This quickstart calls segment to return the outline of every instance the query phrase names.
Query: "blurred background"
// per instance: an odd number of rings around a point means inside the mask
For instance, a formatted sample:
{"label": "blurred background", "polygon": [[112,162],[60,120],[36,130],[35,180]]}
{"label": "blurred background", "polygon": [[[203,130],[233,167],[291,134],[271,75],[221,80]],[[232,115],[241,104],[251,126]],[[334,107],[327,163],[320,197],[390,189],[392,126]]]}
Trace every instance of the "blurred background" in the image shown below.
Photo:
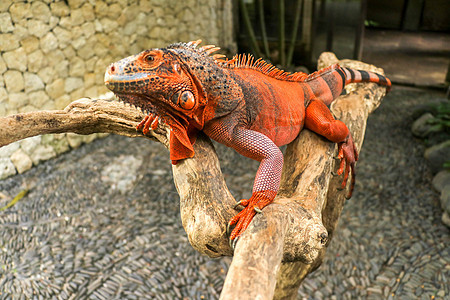
{"label": "blurred background", "polygon": [[239,17],[236,27],[238,48],[240,52],[251,52],[258,56],[263,56],[275,63],[284,66],[301,65],[313,71],[318,57],[324,51],[334,51],[339,58],[352,58],[373,64],[383,68],[393,82],[408,85],[444,88],[448,75],[450,52],[450,0],[364,0],[360,1],[350,0],[333,1],[293,0],[272,1],[268,0],[239,0]]}

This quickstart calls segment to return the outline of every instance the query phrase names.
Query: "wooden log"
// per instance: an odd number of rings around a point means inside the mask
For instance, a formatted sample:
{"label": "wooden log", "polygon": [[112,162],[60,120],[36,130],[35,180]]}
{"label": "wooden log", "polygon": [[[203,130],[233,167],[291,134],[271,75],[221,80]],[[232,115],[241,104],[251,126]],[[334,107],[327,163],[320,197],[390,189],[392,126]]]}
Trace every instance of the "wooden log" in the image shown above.
{"label": "wooden log", "polygon": [[[305,129],[296,140],[287,147],[280,191],[274,202],[257,215],[237,243],[232,263],[221,295],[222,299],[256,298],[261,299],[294,299],[302,279],[322,263],[326,248],[335,230],[344,202],[345,191],[337,191],[343,176],[333,177],[331,171],[337,169],[333,157],[336,151],[336,145]],[[235,201],[226,186],[214,148],[208,138],[200,134],[194,146],[195,156],[181,162],[173,167],[175,185],[180,195],[180,206],[182,222],[192,246],[201,253],[214,257],[233,254],[226,235],[226,223],[236,212],[233,208]],[[72,103],[65,110],[55,111],[33,112],[0,118],[0,147],[20,139],[40,134],[68,132],[87,134],[98,132],[108,132],[133,137],[145,137],[134,128],[144,116],[140,110],[116,101],[105,99],[82,99]],[[345,88],[349,93],[335,101],[332,106],[332,112],[350,128],[358,149],[362,144],[367,116],[379,105],[386,89],[375,84],[352,84]],[[147,137],[160,142],[167,147],[169,130],[163,123]],[[383,73],[380,69],[359,62],[341,61],[341,65]],[[319,60],[319,68],[338,62],[337,58],[331,53],[324,53]]]}

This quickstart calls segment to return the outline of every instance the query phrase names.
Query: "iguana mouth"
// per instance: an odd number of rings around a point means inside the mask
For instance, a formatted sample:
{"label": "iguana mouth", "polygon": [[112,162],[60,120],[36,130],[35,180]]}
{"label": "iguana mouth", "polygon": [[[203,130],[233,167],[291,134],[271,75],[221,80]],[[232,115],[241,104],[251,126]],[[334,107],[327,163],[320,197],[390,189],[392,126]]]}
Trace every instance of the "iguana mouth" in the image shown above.
{"label": "iguana mouth", "polygon": [[147,75],[139,73],[128,75],[122,75],[110,74],[107,69],[105,73],[104,80],[105,86],[112,91],[116,93],[129,93],[138,92],[142,86],[143,87],[149,84],[150,80],[149,80]]}

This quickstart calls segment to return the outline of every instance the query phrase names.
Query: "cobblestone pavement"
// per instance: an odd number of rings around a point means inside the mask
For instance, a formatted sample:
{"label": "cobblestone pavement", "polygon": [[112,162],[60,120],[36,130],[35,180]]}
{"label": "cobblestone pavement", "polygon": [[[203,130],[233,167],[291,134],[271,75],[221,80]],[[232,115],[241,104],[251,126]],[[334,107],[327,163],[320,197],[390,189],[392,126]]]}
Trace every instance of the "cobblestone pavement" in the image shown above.
{"label": "cobblestone pavement", "polygon": [[[26,188],[30,192],[12,207],[0,213],[0,299],[6,299],[85,299],[216,299],[219,295],[231,258],[210,259],[195,252],[189,244],[180,221],[178,198],[173,183],[167,151],[162,146],[146,140],[111,136],[87,145],[45,163],[21,175],[0,181],[0,206],[6,205],[12,198]],[[420,141],[413,138],[409,131],[411,107],[435,96],[426,91],[396,88],[387,96],[382,106],[370,117],[366,137],[357,170],[357,184],[353,198],[346,203],[337,233],[330,246],[324,264],[306,279],[299,291],[299,299],[385,299],[448,299],[450,294],[450,231],[440,222],[441,212],[437,194],[431,188],[431,176],[422,157],[423,147]],[[231,191],[236,198],[249,196],[257,167],[256,163],[220,146],[218,150],[225,176]]]}

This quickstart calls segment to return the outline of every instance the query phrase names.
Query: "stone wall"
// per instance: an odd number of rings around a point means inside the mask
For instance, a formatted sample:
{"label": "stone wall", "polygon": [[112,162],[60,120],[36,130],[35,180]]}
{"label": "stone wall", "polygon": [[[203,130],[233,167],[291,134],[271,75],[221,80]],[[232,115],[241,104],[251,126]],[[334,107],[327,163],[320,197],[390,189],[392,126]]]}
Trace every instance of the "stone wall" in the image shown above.
{"label": "stone wall", "polygon": [[[210,44],[214,44],[230,49],[234,48],[232,33],[231,0],[148,0],[144,1],[122,0],[90,1],[75,0],[63,1],[0,1],[0,117],[23,112],[42,110],[62,109],[74,100],[84,97],[97,97],[107,91],[103,84],[104,71],[110,63],[124,57],[152,47],[160,47],[174,42],[201,39]],[[0,179],[14,174],[23,172],[40,162],[95,138],[91,136],[80,136],[73,134],[63,134],[34,137],[0,148]]]}

